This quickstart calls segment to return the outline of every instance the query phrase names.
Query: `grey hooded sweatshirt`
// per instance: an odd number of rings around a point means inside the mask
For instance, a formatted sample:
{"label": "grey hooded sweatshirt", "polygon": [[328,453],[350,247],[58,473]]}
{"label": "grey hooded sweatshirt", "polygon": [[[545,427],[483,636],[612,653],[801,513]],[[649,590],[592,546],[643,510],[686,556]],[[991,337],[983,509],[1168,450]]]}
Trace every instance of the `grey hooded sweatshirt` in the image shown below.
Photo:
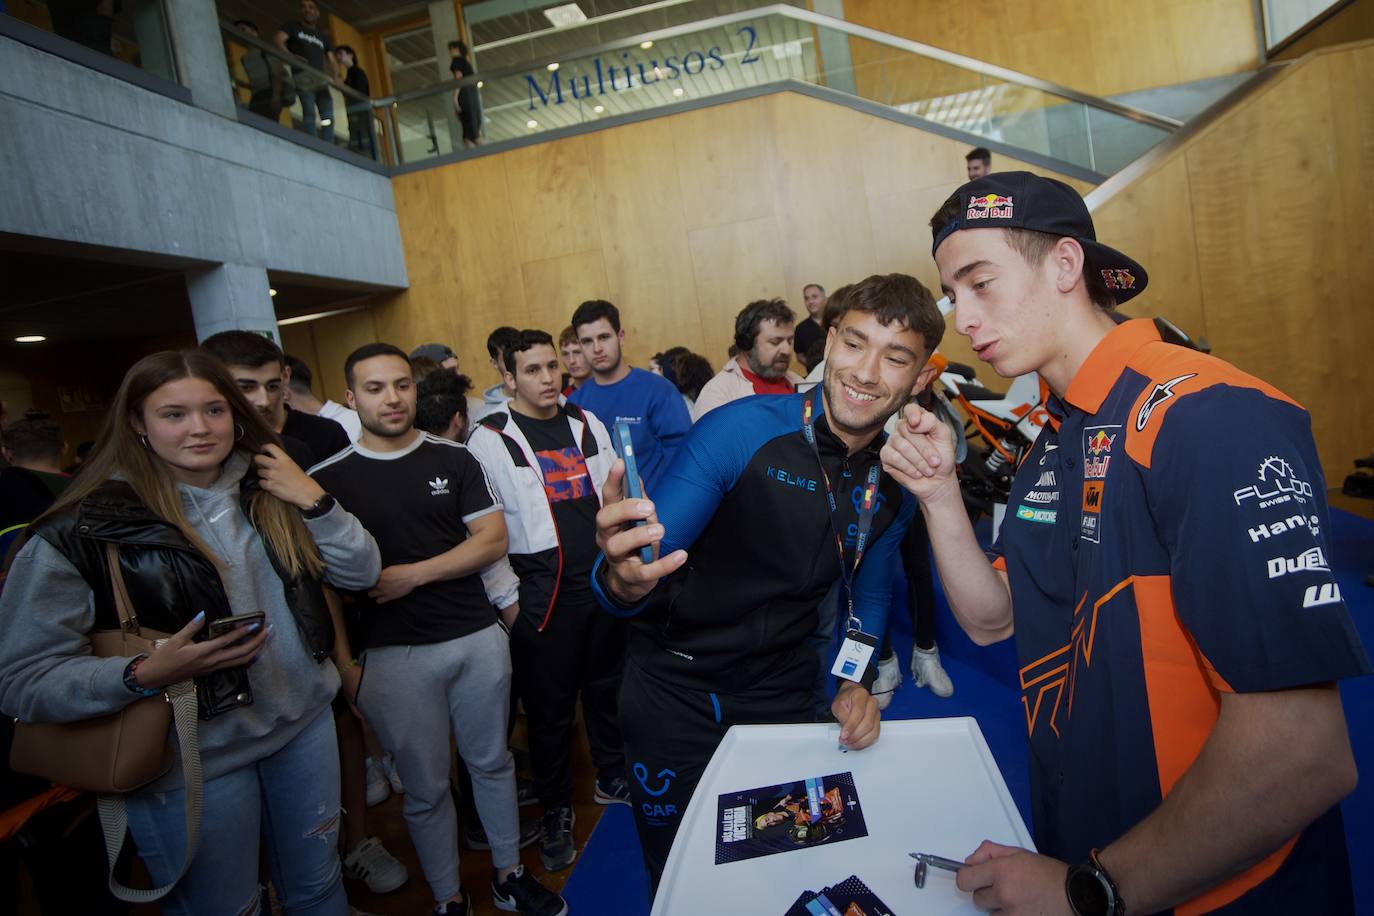
{"label": "grey hooded sweatshirt", "polygon": [[[331,662],[316,663],[304,643],[286,601],[283,584],[269,561],[263,542],[239,505],[239,485],[248,467],[248,456],[235,452],[227,462],[220,478],[207,489],[178,484],[184,512],[191,525],[221,560],[223,583],[234,615],[263,610],[274,632],[247,671],[255,702],[198,723],[205,780],[210,780],[266,757],[285,746],[329,706],[341,683]],[[27,721],[48,722],[76,721],[112,713],[138,698],[121,681],[127,660],[94,658],[87,637],[95,618],[91,587],[62,553],[41,538],[31,538],[15,559],[0,597],[0,713]],[[381,572],[380,554],[373,538],[355,517],[337,504],[326,515],[306,522],[326,566],[325,582],[355,591],[373,585]],[[166,791],[181,786],[180,763],[147,790]]]}

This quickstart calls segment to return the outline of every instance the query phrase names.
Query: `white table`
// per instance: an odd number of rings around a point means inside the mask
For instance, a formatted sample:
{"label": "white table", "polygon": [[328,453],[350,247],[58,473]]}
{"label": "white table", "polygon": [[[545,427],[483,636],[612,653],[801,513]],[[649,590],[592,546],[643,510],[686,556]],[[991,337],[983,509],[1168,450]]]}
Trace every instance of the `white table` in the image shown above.
{"label": "white table", "polygon": [[[676,836],[652,911],[655,916],[719,913],[782,914],[804,890],[817,891],[855,874],[900,916],[978,913],[969,896],[955,888],[953,873],[931,867],[924,889],[913,887],[914,862],[907,852],[924,852],[962,860],[984,839],[1033,849],[1033,843],[974,718],[884,721],[880,740],[867,750],[842,753],[836,748],[837,726],[820,724],[731,727],[706,769]],[[869,834],[865,837],[720,865],[714,864],[717,805],[719,795],[845,771],[852,772]]]}

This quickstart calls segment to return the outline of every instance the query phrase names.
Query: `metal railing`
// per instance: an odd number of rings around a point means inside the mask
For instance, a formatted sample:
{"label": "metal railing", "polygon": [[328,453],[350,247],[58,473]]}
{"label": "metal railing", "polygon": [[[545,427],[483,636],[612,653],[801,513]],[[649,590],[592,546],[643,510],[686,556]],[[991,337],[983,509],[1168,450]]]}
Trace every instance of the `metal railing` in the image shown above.
{"label": "metal railing", "polygon": [[[339,147],[342,134],[350,148],[391,167],[456,156],[465,148],[484,143],[524,143],[543,134],[591,128],[616,119],[640,117],[714,97],[786,84],[810,86],[814,92],[845,95],[945,133],[1069,167],[1070,172],[1097,179],[1112,174],[1180,127],[1181,121],[948,51],[785,4],[773,4],[601,42],[558,57],[548,56],[395,95],[370,100],[328,81],[327,75],[224,23],[225,38],[248,50],[229,56],[242,105],[273,120],[272,79],[303,74],[312,93],[340,93],[350,116],[348,131],[337,121],[331,138],[297,101],[290,122]],[[247,75],[242,58],[257,53],[267,64]],[[369,130],[370,148],[359,148],[358,127]],[[370,107],[371,117],[360,118],[362,105]]]}

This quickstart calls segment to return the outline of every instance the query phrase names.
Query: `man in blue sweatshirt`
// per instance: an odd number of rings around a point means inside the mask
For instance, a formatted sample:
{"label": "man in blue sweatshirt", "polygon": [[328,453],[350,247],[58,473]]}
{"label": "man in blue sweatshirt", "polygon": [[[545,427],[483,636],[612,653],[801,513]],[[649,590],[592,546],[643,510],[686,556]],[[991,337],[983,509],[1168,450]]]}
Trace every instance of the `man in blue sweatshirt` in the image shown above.
{"label": "man in blue sweatshirt", "polygon": [[681,396],[672,383],[650,372],[629,366],[621,356],[624,336],[617,307],[604,300],[588,300],[574,311],[571,323],[592,370],[592,379],[579,387],[569,398],[569,402],[592,412],[609,427],[622,420],[629,425],[640,474],[647,494],[652,495],[676,449],[691,427],[691,419]]}

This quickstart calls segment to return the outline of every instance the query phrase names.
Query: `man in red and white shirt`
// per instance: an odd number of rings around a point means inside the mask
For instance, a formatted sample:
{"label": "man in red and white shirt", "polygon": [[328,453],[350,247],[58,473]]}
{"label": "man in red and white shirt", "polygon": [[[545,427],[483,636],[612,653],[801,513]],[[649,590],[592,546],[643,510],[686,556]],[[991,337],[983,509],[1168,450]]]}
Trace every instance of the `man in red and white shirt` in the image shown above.
{"label": "man in red and white shirt", "polygon": [[735,323],[735,354],[720,372],[703,387],[694,405],[692,418],[694,422],[709,411],[731,401],[758,394],[793,394],[801,378],[789,369],[792,358],[795,321],[794,312],[780,299],[753,301],[737,315]]}

